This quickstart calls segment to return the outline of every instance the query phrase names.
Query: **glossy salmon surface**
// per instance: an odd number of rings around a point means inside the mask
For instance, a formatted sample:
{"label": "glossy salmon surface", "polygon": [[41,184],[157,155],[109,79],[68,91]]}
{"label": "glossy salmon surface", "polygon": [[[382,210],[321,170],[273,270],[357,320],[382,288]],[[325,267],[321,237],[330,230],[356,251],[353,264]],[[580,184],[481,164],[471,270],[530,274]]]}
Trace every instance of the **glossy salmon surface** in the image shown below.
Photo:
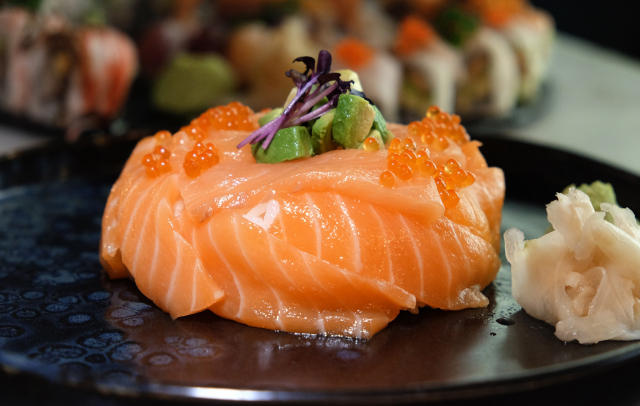
{"label": "glossy salmon surface", "polygon": [[[220,129],[207,124],[202,115],[197,132],[188,126],[171,136],[147,137],[138,143],[112,189],[103,216],[100,258],[110,278],[131,277],[142,293],[175,318],[206,310],[251,326],[298,333],[339,335],[367,339],[386,326],[402,310],[417,311],[422,306],[451,310],[487,306],[488,300],[480,291],[494,279],[499,267],[499,229],[505,188],[502,170],[488,167],[479,150],[480,143],[467,140],[433,148],[408,132],[408,126],[389,125],[398,141],[413,137],[416,148],[424,150],[438,169],[453,159],[473,180],[472,184],[455,189],[456,203],[442,201],[443,189],[434,176],[416,176],[384,186],[380,176],[389,166],[391,150],[369,151],[343,148],[304,159],[274,164],[255,163],[249,145],[237,150],[236,145],[250,133],[250,129]],[[196,171],[186,164],[198,146],[211,144],[216,156]],[[164,156],[163,164],[150,171],[151,160]]]}

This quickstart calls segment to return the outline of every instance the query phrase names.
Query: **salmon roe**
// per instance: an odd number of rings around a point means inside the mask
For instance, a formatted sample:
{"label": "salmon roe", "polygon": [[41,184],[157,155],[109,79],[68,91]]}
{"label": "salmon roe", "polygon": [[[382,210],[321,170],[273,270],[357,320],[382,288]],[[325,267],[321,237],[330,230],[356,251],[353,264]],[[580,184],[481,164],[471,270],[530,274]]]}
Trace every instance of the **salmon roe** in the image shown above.
{"label": "salmon roe", "polygon": [[187,176],[194,178],[200,175],[205,170],[215,165],[219,162],[219,158],[218,151],[212,143],[203,143],[199,141],[195,143],[195,144],[192,150],[187,153],[184,158],[183,167]]}
{"label": "salmon roe", "polygon": [[432,150],[441,151],[447,148],[451,141],[460,145],[469,141],[469,135],[460,123],[460,117],[455,114],[449,114],[440,110],[437,106],[431,106],[427,111],[425,117],[420,121],[410,123],[408,127],[409,135],[421,140],[425,144]]}
{"label": "salmon roe", "polygon": [[[387,168],[380,174],[380,183],[386,187],[393,187],[397,180],[407,180],[417,177],[433,177],[442,201],[446,208],[454,207],[459,202],[460,198],[456,191],[461,188],[469,186],[475,182],[475,177],[472,173],[467,171],[454,159],[449,159],[444,165],[438,166],[431,158],[431,151],[441,151],[447,148],[451,142],[462,145],[470,140],[466,131],[460,124],[460,118],[456,115],[450,115],[441,111],[438,107],[432,106],[427,111],[425,117],[422,121],[410,123],[408,128],[409,136],[403,139],[394,138],[388,145]],[[416,139],[420,140],[419,147]]]}
{"label": "salmon roe", "polygon": [[384,186],[389,188],[394,186],[395,182],[395,176],[391,171],[387,170],[386,170],[381,173],[380,178],[380,183]]}
{"label": "salmon roe", "polygon": [[407,16],[402,22],[399,28],[394,47],[395,52],[401,56],[407,56],[428,46],[437,38],[434,30],[427,22],[420,18],[415,16]]}
{"label": "salmon roe", "polygon": [[226,105],[210,108],[192,121],[189,126],[182,128],[187,134],[191,138],[196,142],[204,140],[211,131],[220,130],[253,131],[258,128],[258,124],[252,109],[238,102],[232,102]]}
{"label": "salmon roe", "polygon": [[[155,177],[168,172],[171,170],[169,159],[171,155],[170,151],[165,147],[157,144],[152,153],[145,154],[142,159],[142,163],[145,168],[147,176],[151,177]],[[156,140],[165,135],[163,131],[155,135]]]}
{"label": "salmon roe", "polygon": [[364,140],[363,144],[363,148],[365,151],[372,152],[377,151],[380,149],[380,145],[378,141],[374,138],[372,137],[368,137]]}
{"label": "salmon roe", "polygon": [[527,0],[469,0],[469,5],[471,9],[477,13],[484,22],[493,27],[502,27],[512,19],[516,15],[520,14],[527,9]]}
{"label": "salmon roe", "polygon": [[356,70],[366,65],[373,57],[375,52],[374,49],[363,42],[353,38],[346,38],[338,43],[335,48],[336,56],[350,68]]}

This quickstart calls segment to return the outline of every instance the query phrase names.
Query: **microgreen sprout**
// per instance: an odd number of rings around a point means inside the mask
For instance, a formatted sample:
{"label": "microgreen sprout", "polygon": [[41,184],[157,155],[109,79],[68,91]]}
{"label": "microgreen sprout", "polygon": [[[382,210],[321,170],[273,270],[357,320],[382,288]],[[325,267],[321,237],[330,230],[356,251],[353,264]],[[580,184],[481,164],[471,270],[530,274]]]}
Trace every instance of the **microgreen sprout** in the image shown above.
{"label": "microgreen sprout", "polygon": [[[297,89],[295,96],[279,116],[260,128],[254,131],[236,147],[240,148],[248,144],[262,143],[261,147],[266,150],[279,129],[299,125],[317,118],[323,115],[336,106],[340,95],[350,91],[353,81],[341,81],[339,72],[331,72],[332,55],[326,50],[321,50],[318,55],[317,62],[313,57],[305,56],[296,58],[293,62],[302,62],[307,69],[303,72],[289,70],[284,74],[292,79]],[[318,106],[326,98],[327,102]]]}

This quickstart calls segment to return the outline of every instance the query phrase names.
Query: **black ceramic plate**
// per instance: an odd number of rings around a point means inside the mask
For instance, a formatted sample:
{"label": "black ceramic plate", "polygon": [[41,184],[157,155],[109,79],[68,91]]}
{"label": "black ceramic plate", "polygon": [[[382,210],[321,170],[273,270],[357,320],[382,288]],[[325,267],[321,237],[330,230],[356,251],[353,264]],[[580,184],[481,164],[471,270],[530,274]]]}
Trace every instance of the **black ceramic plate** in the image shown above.
{"label": "black ceramic plate", "polygon": [[[589,346],[561,342],[553,336],[553,328],[526,315],[511,298],[508,266],[502,268],[496,281],[485,290],[492,303],[488,308],[449,312],[425,309],[418,315],[404,314],[367,343],[347,339],[301,336],[247,327],[206,312],[174,321],[144,298],[129,280],[108,281],[99,264],[97,251],[102,210],[108,191],[132,145],[127,143],[97,148],[52,146],[0,161],[0,365],[29,379],[42,378],[61,385],[76,385],[107,393],[190,399],[282,401],[432,401],[515,391],[571,379],[612,366],[640,355],[640,342],[606,342]],[[640,196],[634,193],[640,183],[639,177],[572,154],[506,139],[485,137],[483,150],[490,163],[505,168],[508,190],[502,227],[518,226],[530,237],[538,236],[547,227],[543,204],[568,183],[606,179],[616,186],[620,201],[638,211]]]}

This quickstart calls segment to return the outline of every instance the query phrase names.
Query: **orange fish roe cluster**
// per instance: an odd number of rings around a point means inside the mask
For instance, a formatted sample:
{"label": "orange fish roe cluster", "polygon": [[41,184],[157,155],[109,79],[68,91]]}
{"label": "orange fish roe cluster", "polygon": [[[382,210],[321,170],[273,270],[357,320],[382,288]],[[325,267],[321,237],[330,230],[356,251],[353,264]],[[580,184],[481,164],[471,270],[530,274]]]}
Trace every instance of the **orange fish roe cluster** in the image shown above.
{"label": "orange fish roe cluster", "polygon": [[408,16],[401,23],[397,36],[394,47],[395,52],[400,56],[407,56],[419,50],[429,46],[436,38],[435,32],[429,24],[421,18],[413,16]]}
{"label": "orange fish roe cluster", "polygon": [[219,162],[219,158],[218,151],[212,143],[203,143],[199,141],[195,143],[195,144],[192,150],[187,153],[184,158],[183,167],[187,176],[194,178],[200,175],[205,170],[215,165]]}
{"label": "orange fish roe cluster", "polygon": [[344,62],[350,69],[358,69],[366,65],[374,56],[374,50],[363,42],[353,38],[346,38],[337,44],[335,49],[337,58]]}
{"label": "orange fish roe cluster", "polygon": [[426,116],[420,121],[413,122],[409,124],[408,129],[410,135],[419,139],[433,150],[440,151],[445,149],[449,146],[449,142],[452,141],[458,144],[463,144],[469,141],[469,136],[465,129],[460,123],[460,117],[455,114],[449,114],[440,110],[437,106],[431,106],[427,111]]}
{"label": "orange fish roe cluster", "polygon": [[473,11],[479,14],[479,15],[485,23],[494,27],[502,27],[507,23],[515,16],[525,11],[528,5],[526,0],[469,0],[469,5]]}
{"label": "orange fish roe cluster", "polygon": [[[446,208],[454,207],[459,202],[459,196],[455,190],[469,186],[475,182],[475,177],[471,172],[465,171],[455,159],[449,159],[444,165],[439,166],[430,159],[430,150],[426,147],[418,148],[413,138],[409,136],[403,140],[396,138],[391,141],[388,148],[387,169],[380,174],[380,183],[386,187],[394,187],[396,179],[408,180],[414,177],[424,177],[433,176],[438,191],[442,201]],[[444,143],[448,144],[450,138],[457,142],[469,140],[466,131],[459,124],[459,119],[451,119],[450,115],[446,115],[435,108],[430,108],[425,121],[434,121],[438,124],[437,117],[445,117],[439,122],[447,125],[431,127],[427,124],[423,125],[420,121],[418,129],[422,131],[427,128],[430,135],[434,132],[433,139],[422,137],[423,133],[413,134],[420,137],[427,146],[435,146],[437,150],[441,150]],[[437,131],[444,131],[453,132],[452,136],[437,135]],[[460,133],[456,126],[460,127],[464,133]],[[438,140],[441,136],[445,140]]]}
{"label": "orange fish roe cluster", "polygon": [[191,138],[196,142],[204,140],[211,131],[220,130],[253,131],[258,128],[258,124],[252,109],[238,102],[232,102],[226,105],[210,108],[192,121],[190,125],[182,128],[187,134]]}
{"label": "orange fish roe cluster", "polygon": [[170,166],[169,159],[171,155],[170,151],[165,147],[161,145],[156,145],[152,153],[144,154],[142,161],[143,166],[145,167],[146,173],[149,177],[155,177],[165,173],[169,172],[171,168]]}

